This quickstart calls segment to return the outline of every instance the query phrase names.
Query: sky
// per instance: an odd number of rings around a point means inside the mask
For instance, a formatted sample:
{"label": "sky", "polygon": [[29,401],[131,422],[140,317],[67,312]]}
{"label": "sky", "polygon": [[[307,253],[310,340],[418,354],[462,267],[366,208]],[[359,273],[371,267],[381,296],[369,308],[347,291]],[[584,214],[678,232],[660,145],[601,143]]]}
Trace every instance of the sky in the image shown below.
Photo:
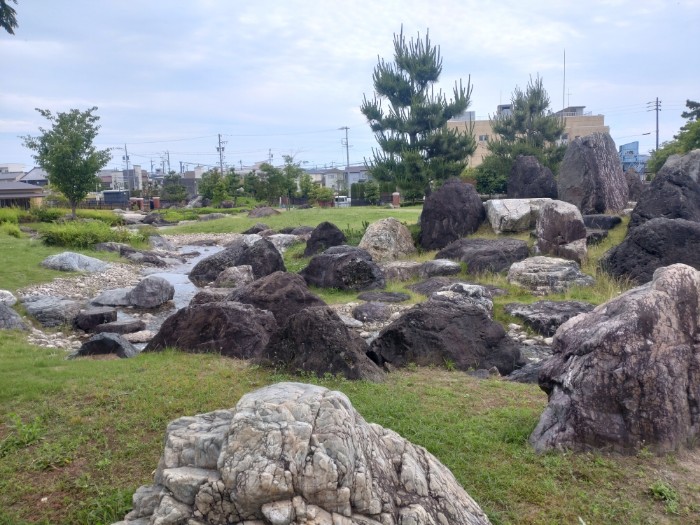
{"label": "sky", "polygon": [[[19,26],[12,36],[0,30],[0,163],[22,163],[28,171],[34,164],[31,151],[24,147],[21,136],[37,135],[48,123],[34,108],[56,112],[97,107],[101,128],[95,144],[100,148],[113,148],[109,168],[124,169],[124,147],[132,164],[162,166],[178,171],[199,164],[217,167],[219,138],[223,145],[225,166],[245,167],[270,159],[278,166],[288,154],[304,167],[345,166],[347,153],[352,165],[370,158],[376,141],[359,108],[364,96],[374,97],[372,74],[379,58],[393,60],[393,35],[402,29],[407,37],[429,37],[439,47],[444,69],[436,87],[451,97],[455,82],[472,83],[471,107],[479,120],[494,114],[498,104],[509,102],[515,86],[525,87],[531,76],[541,75],[554,112],[565,106],[587,106],[585,111],[603,115],[617,145],[638,140],[642,154],[656,147],[656,115],[649,104],[660,99],[659,142],[671,140],[685,121],[680,117],[687,99],[700,100],[700,69],[697,65],[697,29],[700,25],[700,0],[536,0],[341,0],[19,0],[15,6]],[[343,145],[347,126],[348,149]]]}

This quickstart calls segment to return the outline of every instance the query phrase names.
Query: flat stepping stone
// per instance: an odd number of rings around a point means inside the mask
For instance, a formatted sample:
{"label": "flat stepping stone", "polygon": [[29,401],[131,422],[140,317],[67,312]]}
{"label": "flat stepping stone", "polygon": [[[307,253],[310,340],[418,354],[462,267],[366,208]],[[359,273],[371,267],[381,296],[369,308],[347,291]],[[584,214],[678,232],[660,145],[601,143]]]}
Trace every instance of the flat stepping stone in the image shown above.
{"label": "flat stepping stone", "polygon": [[134,319],[125,319],[98,325],[94,327],[93,331],[97,333],[113,333],[122,334],[139,332],[145,329],[146,325],[142,320]]}
{"label": "flat stepping stone", "polygon": [[373,302],[396,303],[408,301],[411,297],[409,294],[398,292],[369,291],[358,294],[358,299],[369,302]]}

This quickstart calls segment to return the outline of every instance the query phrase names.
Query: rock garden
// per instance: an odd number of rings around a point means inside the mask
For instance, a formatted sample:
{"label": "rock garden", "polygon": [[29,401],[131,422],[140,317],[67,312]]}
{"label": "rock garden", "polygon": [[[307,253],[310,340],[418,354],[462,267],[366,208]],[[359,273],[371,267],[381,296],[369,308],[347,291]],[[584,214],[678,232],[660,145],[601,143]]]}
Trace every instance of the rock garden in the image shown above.
{"label": "rock garden", "polygon": [[[532,159],[517,160],[507,198],[482,201],[472,185],[453,179],[428,196],[422,209],[374,210],[361,227],[341,210],[288,210],[276,215],[203,217],[196,223],[151,227],[143,245],[105,241],[87,250],[53,250],[39,261],[52,278],[0,292],[0,331],[8,370],[24,368],[26,386],[10,380],[1,398],[5,422],[0,428],[0,469],[14,485],[0,484],[21,505],[0,513],[0,523],[12,519],[57,521],[80,515],[87,522],[130,524],[353,524],[640,523],[650,515],[676,523],[696,523],[700,510],[700,365],[700,188],[694,158],[671,158],[635,203],[629,201],[630,188],[606,136],[595,136],[568,149],[557,181]],[[33,480],[29,491],[17,486],[24,468]],[[65,430],[71,442],[49,430],[54,423]],[[72,402],[44,405],[57,393]],[[130,222],[155,222],[137,214]],[[98,503],[73,503],[75,496]],[[624,503],[614,503],[625,486]]]}

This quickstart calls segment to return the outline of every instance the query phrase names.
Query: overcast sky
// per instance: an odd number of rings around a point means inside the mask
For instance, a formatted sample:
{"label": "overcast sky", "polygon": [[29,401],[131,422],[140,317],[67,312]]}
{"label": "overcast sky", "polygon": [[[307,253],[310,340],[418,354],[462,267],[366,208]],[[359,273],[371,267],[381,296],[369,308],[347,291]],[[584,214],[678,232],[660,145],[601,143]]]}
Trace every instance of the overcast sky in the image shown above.
{"label": "overcast sky", "polygon": [[[272,156],[276,165],[288,154],[306,166],[345,165],[344,126],[349,127],[350,163],[361,163],[377,144],[359,108],[364,95],[373,96],[372,75],[378,57],[393,59],[393,34],[403,28],[408,37],[428,33],[443,55],[443,71],[439,86],[450,95],[456,80],[471,81],[473,88],[471,108],[480,119],[493,115],[499,103],[508,103],[515,85],[525,87],[530,75],[542,75],[554,112],[564,105],[581,105],[594,114],[603,114],[617,145],[638,140],[643,153],[655,147],[655,113],[646,111],[657,96],[661,101],[659,120],[660,142],[670,140],[684,122],[680,115],[687,99],[700,100],[700,69],[697,64],[700,0],[575,0],[419,0],[255,0],[20,0],[16,7],[19,26],[14,36],[0,32],[0,162],[16,162],[31,167],[34,161],[18,136],[36,133],[47,122],[34,110],[38,107],[58,111],[97,106],[101,127],[97,142],[100,147],[127,147],[132,162],[149,169],[169,152],[171,169],[179,171],[180,163],[218,165],[218,134],[225,140],[225,164],[247,166]],[[122,168],[122,150],[115,149],[110,167]],[[564,51],[566,55],[566,85],[564,91]]]}

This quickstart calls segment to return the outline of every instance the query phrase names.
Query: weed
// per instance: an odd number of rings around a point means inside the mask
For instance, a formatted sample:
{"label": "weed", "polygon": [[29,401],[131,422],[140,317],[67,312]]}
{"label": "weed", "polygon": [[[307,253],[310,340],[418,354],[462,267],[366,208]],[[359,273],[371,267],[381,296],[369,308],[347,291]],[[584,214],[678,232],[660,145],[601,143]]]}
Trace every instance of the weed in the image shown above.
{"label": "weed", "polygon": [[30,423],[24,423],[17,414],[12,413],[7,416],[10,421],[11,433],[0,442],[0,459],[7,455],[32,444],[40,439],[43,431],[39,419],[35,417]]}
{"label": "weed", "polygon": [[21,232],[18,225],[13,223],[6,222],[4,223],[0,222],[0,232],[12,237],[19,238],[21,237]]}
{"label": "weed", "polygon": [[664,502],[666,511],[671,514],[679,514],[679,496],[675,489],[663,481],[657,479],[649,488],[649,492],[653,499]]}

